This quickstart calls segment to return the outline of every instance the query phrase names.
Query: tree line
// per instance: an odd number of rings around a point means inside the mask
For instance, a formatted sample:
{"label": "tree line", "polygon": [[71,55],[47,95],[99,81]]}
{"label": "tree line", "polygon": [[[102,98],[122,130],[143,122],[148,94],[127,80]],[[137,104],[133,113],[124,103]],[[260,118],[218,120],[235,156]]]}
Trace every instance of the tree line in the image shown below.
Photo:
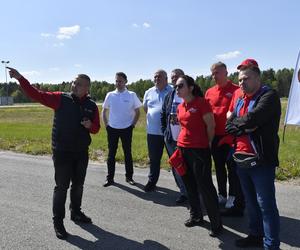
{"label": "tree line", "polygon": [[[280,97],[288,97],[290,87],[293,75],[294,70],[285,68],[275,71],[272,68],[267,70],[262,71],[261,78],[262,82],[277,90]],[[8,84],[4,83],[0,83],[0,96],[7,96],[8,91],[8,95],[13,97],[15,103],[20,103],[33,102],[23,92],[19,85],[15,82],[9,82]],[[103,101],[107,92],[112,91],[116,88],[113,83],[109,83],[105,81],[92,81],[91,84],[90,94],[92,99],[96,101]],[[141,79],[137,81],[127,85],[127,89],[134,91],[140,99],[142,99],[145,91],[149,88],[154,84],[152,80],[145,80]],[[56,91],[69,92],[71,87],[71,82],[63,82],[60,84],[36,83],[32,84],[39,89],[46,91]],[[196,77],[195,81],[201,88],[204,93],[208,88],[214,85],[211,76],[205,76],[201,75]],[[234,82],[234,83],[238,83],[238,73],[236,72],[229,75],[228,78]]]}

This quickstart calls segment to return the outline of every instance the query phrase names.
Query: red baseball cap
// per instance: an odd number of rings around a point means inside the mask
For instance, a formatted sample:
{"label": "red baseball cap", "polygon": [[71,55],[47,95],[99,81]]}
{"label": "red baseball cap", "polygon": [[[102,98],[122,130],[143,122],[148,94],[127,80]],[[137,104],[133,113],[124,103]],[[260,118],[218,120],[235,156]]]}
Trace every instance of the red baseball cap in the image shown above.
{"label": "red baseball cap", "polygon": [[253,66],[259,68],[258,63],[257,64],[256,60],[252,59],[247,59],[245,60],[236,68],[239,69],[242,67],[247,66],[245,67],[249,66]]}

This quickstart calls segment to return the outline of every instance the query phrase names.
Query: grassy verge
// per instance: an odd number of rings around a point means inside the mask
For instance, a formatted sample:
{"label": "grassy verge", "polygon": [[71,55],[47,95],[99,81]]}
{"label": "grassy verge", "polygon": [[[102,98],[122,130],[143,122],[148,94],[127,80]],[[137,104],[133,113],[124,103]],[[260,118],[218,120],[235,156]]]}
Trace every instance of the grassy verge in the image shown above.
{"label": "grassy verge", "polygon": [[[51,109],[40,106],[34,107],[20,107],[16,108],[12,107],[0,109],[0,149],[33,154],[51,154],[51,131],[53,115],[53,111]],[[145,116],[144,112],[141,112],[141,117],[133,133],[132,149],[134,162],[139,166],[146,166],[148,160],[148,156],[146,140],[145,123]],[[92,159],[101,161],[105,160],[107,152],[107,146],[106,131],[102,126],[99,133],[95,135],[92,135],[92,143],[90,147],[90,154]],[[123,158],[123,154],[121,144],[119,144],[116,160],[122,162]],[[167,162],[167,156],[164,154],[162,162],[163,167],[168,167]]]}
{"label": "grassy verge", "polygon": [[[53,111],[47,108],[40,106],[34,107],[2,108],[0,110],[0,149],[33,154],[51,154],[51,128],[53,116]],[[281,142],[280,149],[280,166],[277,171],[277,178],[281,180],[285,180],[293,178],[300,177],[300,127],[289,127],[286,129],[285,142]],[[146,166],[148,160],[148,156],[146,140],[145,123],[145,114],[141,111],[141,117],[134,131],[132,149],[134,162],[139,166]],[[107,146],[106,133],[105,129],[101,128],[100,133],[92,136],[93,141],[90,148],[90,155],[93,160],[97,160],[104,161],[107,153]],[[282,100],[282,105],[283,111],[279,135],[282,139],[283,125],[283,120],[285,115],[286,105],[286,100]],[[121,162],[123,161],[123,153],[121,149],[121,144],[119,147],[116,158]],[[162,167],[168,168],[166,152],[162,161]]]}

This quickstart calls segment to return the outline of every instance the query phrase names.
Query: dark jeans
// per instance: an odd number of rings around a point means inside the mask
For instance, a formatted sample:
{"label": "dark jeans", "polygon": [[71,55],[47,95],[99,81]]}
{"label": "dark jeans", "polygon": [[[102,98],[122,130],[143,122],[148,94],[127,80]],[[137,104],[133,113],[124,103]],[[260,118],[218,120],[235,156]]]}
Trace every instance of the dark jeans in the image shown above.
{"label": "dark jeans", "polygon": [[[231,147],[227,144],[225,144],[218,146],[219,141],[224,137],[222,136],[215,136],[212,145],[212,155],[214,160],[219,194],[227,198],[227,177],[229,184],[229,195],[235,197],[235,201],[234,203],[235,207],[240,209],[244,209],[245,205],[244,198],[238,176],[237,176],[235,163],[232,158],[230,154]],[[227,170],[226,168],[227,165]]]}
{"label": "dark jeans", "polygon": [[132,133],[133,127],[131,126],[127,128],[123,129],[116,129],[109,126],[107,126],[106,131],[107,129],[108,150],[109,148],[107,163],[108,173],[107,178],[108,180],[112,180],[114,179],[115,171],[115,158],[118,146],[119,138],[121,139],[123,151],[124,153],[125,162],[126,178],[127,178],[131,179],[133,175],[133,163],[131,150],[132,138]]}
{"label": "dark jeans", "polygon": [[150,162],[150,171],[148,176],[149,180],[149,182],[153,183],[155,185],[157,182],[159,177],[160,171],[160,165],[164,147],[164,136],[160,135],[157,135],[147,134],[147,139],[148,151]]}
{"label": "dark jeans", "polygon": [[54,189],[53,198],[53,220],[60,220],[64,219],[65,215],[65,206],[67,191],[71,181],[72,183],[70,193],[70,209],[75,212],[80,211],[81,207],[83,188],[84,183],[88,164],[88,151],[78,152],[73,152],[53,151],[53,158],[55,173],[55,177],[54,175],[56,185]]}
{"label": "dark jeans", "polygon": [[279,213],[277,207],[275,193],[275,167],[261,166],[249,169],[245,169],[237,167],[237,173],[240,179],[241,185],[245,196],[246,206],[249,218],[249,227],[251,235],[264,236],[264,245],[265,249],[279,249],[280,242],[279,237],[280,224],[279,219]]}
{"label": "dark jeans", "polygon": [[213,184],[211,170],[211,155],[209,149],[187,148],[181,148],[185,162],[187,166],[187,173],[183,178],[187,191],[189,203],[191,207],[190,212],[190,216],[193,218],[202,218],[203,216],[201,209],[201,205],[199,195],[201,194],[208,216],[210,220],[212,229],[217,229],[221,223],[221,219],[219,210],[217,193],[215,188]]}
{"label": "dark jeans", "polygon": [[[180,194],[186,196],[187,196],[186,190],[185,186],[181,177],[172,166],[172,172],[176,183],[180,191]],[[177,146],[177,142],[172,140],[170,142],[165,139],[165,144],[167,152],[169,157],[173,154]]]}

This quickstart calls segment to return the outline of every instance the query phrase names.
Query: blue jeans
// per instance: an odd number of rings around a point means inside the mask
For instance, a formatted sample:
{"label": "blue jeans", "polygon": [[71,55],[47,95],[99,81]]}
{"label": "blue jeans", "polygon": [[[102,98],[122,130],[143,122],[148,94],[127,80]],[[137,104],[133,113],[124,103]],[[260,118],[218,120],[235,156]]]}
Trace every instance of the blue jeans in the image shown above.
{"label": "blue jeans", "polygon": [[[187,196],[186,190],[185,186],[181,177],[172,166],[172,172],[176,183],[180,191],[180,194],[186,196]],[[171,142],[167,141],[165,137],[165,144],[167,152],[169,156],[169,157],[173,154],[176,148],[177,144],[177,142],[172,140]]]}
{"label": "blue jeans", "polygon": [[159,177],[160,171],[160,165],[164,147],[164,136],[160,135],[157,135],[147,134],[147,138],[148,150],[150,162],[150,171],[148,176],[149,180],[149,182],[153,183],[155,185],[157,182]]}
{"label": "blue jeans", "polygon": [[245,198],[246,206],[249,218],[249,224],[250,234],[256,236],[264,236],[264,245],[265,249],[279,249],[280,242],[279,237],[280,224],[279,219],[279,213],[277,207],[275,193],[275,167],[263,166],[260,166],[248,169],[237,167],[237,171]]}

